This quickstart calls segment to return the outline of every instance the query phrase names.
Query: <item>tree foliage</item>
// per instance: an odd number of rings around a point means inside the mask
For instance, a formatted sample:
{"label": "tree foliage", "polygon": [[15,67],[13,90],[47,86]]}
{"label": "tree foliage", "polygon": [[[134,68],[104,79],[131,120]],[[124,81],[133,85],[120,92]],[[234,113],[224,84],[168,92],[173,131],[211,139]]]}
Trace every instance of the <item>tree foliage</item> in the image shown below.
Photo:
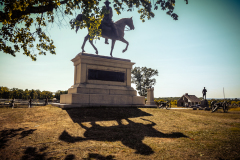
{"label": "tree foliage", "polygon": [[[1,28],[0,33],[0,51],[15,57],[17,52],[23,51],[24,55],[31,57],[32,60],[36,61],[37,54],[34,54],[37,49],[38,55],[46,55],[47,51],[52,54],[56,54],[53,40],[49,38],[48,31],[48,27],[54,23],[61,26],[66,22],[65,18],[74,13],[82,13],[84,18],[83,23],[78,22],[74,19],[70,21],[72,29],[76,26],[80,26],[81,29],[87,27],[91,36],[100,36],[101,30],[98,28],[103,17],[102,6],[98,5],[100,0],[28,0],[0,0],[0,24]],[[122,11],[132,11],[134,7],[137,8],[141,20],[144,22],[146,18],[150,19],[154,17],[153,9],[156,10],[160,8],[163,10],[175,20],[178,20],[178,15],[173,12],[175,5],[175,0],[158,0],[154,1],[144,0],[113,0],[112,5],[117,14],[121,14]],[[185,0],[187,4],[189,0]]]}
{"label": "tree foliage", "polygon": [[58,90],[55,94],[55,96],[54,97],[59,100],[60,100],[60,95],[63,94],[68,94],[68,91],[64,91]]}
{"label": "tree foliage", "polygon": [[131,82],[136,84],[136,90],[138,91],[139,95],[147,97],[147,88],[154,86],[156,83],[156,79],[151,77],[156,76],[158,76],[158,70],[155,70],[151,68],[143,67],[134,67],[136,68],[132,69],[131,74],[132,74],[131,79],[132,80]]}
{"label": "tree foliage", "polygon": [[52,92],[48,91],[33,90],[35,89],[30,90],[26,89],[24,90],[16,88],[14,88],[10,89],[6,87],[0,87],[0,98],[7,99],[13,99],[11,98],[20,99],[29,99],[30,96],[33,99],[45,99],[47,97],[50,99],[54,98],[53,97],[53,96]]}

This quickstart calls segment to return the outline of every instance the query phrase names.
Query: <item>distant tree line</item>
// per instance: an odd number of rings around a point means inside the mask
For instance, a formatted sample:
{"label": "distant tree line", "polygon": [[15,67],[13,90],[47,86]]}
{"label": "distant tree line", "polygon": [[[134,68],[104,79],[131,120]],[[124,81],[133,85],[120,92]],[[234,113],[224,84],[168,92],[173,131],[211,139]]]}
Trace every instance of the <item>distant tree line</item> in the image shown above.
{"label": "distant tree line", "polygon": [[[240,99],[235,98],[233,99],[209,99],[208,102],[210,106],[212,101],[216,101],[216,103],[224,102],[225,101],[233,107],[240,107]],[[161,102],[165,102],[167,101],[171,103],[171,105],[177,105],[177,102],[180,97],[161,97],[163,98],[158,97],[160,98],[155,98],[154,100],[157,105],[161,103]],[[199,98],[202,99],[202,97]]]}
{"label": "distant tree line", "polygon": [[55,96],[54,97],[59,100],[60,100],[60,95],[63,94],[68,94],[68,91],[64,91],[58,90],[59,91],[55,92]]}
{"label": "distant tree line", "polygon": [[44,98],[48,97],[48,99],[57,98],[55,99],[60,99],[60,94],[67,94],[68,91],[62,91],[58,90],[55,94],[55,96],[52,92],[48,91],[41,91],[38,89],[36,90],[32,89],[33,90],[24,89],[26,90],[15,88],[10,89],[6,87],[2,87],[1,85],[0,90],[0,98],[5,99],[13,99],[11,98],[20,99],[29,99],[31,97],[33,99],[46,99]]}
{"label": "distant tree line", "polygon": [[177,105],[177,100],[181,97],[166,97],[164,98],[155,98],[154,100],[157,105],[158,105],[162,102],[168,102],[172,105]]}
{"label": "distant tree line", "polygon": [[240,99],[235,98],[233,99],[214,99],[208,100],[209,106],[212,101],[216,101],[216,103],[224,102],[225,101],[231,105],[229,106],[235,107],[233,106],[238,107],[240,107]]}

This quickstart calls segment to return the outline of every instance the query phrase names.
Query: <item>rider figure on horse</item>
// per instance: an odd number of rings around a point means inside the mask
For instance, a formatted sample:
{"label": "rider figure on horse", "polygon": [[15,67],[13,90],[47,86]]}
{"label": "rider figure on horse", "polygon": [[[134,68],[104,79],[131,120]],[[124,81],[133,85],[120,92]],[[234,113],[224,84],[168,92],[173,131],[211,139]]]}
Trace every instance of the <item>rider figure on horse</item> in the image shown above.
{"label": "rider figure on horse", "polygon": [[[104,17],[101,23],[103,29],[105,27],[110,27],[113,32],[114,36],[115,34],[117,38],[118,37],[118,33],[113,21],[112,20],[113,15],[112,8],[108,5],[112,3],[110,2],[107,0],[103,3],[105,3],[105,7],[104,5],[102,9],[105,14],[104,13]],[[105,44],[109,44],[108,41],[107,37],[106,39],[105,37]]]}

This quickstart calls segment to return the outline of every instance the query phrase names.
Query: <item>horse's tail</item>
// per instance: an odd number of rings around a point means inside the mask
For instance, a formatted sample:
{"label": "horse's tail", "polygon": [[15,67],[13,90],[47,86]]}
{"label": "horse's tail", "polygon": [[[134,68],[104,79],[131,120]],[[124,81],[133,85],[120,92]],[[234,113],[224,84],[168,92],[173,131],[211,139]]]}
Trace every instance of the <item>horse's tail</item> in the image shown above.
{"label": "horse's tail", "polygon": [[[76,21],[82,21],[83,19],[83,15],[82,14],[78,14],[77,18],[76,16]],[[76,34],[79,29],[79,26],[76,26]]]}

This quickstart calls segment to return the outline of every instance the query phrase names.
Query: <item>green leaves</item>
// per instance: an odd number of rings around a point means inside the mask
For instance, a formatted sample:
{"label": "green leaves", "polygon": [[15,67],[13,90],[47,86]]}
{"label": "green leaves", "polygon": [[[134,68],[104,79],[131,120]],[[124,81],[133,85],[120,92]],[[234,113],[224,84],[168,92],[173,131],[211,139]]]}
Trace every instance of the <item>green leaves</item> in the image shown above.
{"label": "green leaves", "polygon": [[[53,1],[45,0],[11,0],[11,4],[9,0],[1,0],[0,17],[1,28],[0,33],[0,51],[16,57],[16,53],[21,51],[35,61],[36,59],[33,48],[37,49],[39,55],[46,55],[46,51],[52,54],[55,54],[55,47],[53,42],[46,33],[48,26],[56,21],[55,19],[59,18],[64,19],[67,15],[72,15],[75,10],[78,14],[80,9],[84,18],[82,23],[75,20],[70,21],[71,28],[77,27],[81,29],[87,27],[89,30],[90,38],[99,38],[101,35],[101,30],[99,27],[104,15],[103,6],[99,6],[99,0],[51,0]],[[135,6],[140,14],[140,19],[144,23],[146,18],[150,19],[155,16],[152,10],[153,7],[156,11],[159,7],[163,10],[168,10],[167,14],[171,16],[174,20],[178,20],[178,15],[173,12],[175,4],[175,0],[157,0],[155,4],[148,0],[114,0],[112,5],[116,13],[120,15],[123,10],[132,11]],[[56,25],[63,25],[61,22]],[[185,0],[187,4],[189,0]]]}
{"label": "green leaves", "polygon": [[29,99],[30,95],[32,99],[45,99],[47,97],[50,99],[54,98],[53,97],[52,92],[48,91],[41,91],[37,89],[37,90],[32,89],[32,90],[25,89],[25,91],[21,89],[15,88],[9,89],[6,87],[4,87],[0,86],[0,98],[6,99],[10,98],[11,100],[12,98],[19,99]]}
{"label": "green leaves", "polygon": [[158,70],[150,69],[152,68],[142,67],[136,67],[130,72],[132,73],[131,82],[136,84],[136,90],[138,90],[139,95],[147,97],[147,88],[151,87],[156,84],[156,79],[151,77],[156,76],[158,76]]}

